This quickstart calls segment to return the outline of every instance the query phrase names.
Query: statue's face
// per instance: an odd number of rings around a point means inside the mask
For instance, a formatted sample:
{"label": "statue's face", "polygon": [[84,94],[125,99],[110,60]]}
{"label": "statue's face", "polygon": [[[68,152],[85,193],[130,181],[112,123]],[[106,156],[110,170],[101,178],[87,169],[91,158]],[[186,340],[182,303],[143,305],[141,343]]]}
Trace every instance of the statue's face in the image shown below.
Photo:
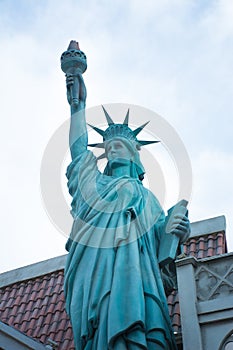
{"label": "statue's face", "polygon": [[132,156],[132,154],[131,152],[125,144],[121,140],[115,139],[116,140],[109,141],[107,144],[105,149],[108,160],[112,160],[121,158],[122,159],[130,160]]}

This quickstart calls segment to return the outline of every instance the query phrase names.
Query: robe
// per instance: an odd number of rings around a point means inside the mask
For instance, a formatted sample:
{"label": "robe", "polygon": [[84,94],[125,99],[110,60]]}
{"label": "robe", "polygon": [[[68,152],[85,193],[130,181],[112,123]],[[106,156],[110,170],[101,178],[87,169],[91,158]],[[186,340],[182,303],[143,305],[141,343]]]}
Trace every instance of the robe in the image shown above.
{"label": "robe", "polygon": [[176,346],[170,321],[162,277],[157,258],[165,218],[164,213],[157,199],[138,179],[125,176],[118,178],[102,174],[98,169],[96,159],[92,152],[86,151],[71,162],[67,170],[68,185],[69,191],[73,199],[71,204],[72,208],[71,213],[74,219],[70,237],[66,247],[69,252],[66,262],[64,288],[66,303],[66,308],[71,320],[76,350],[91,350],[158,349],[175,350]]}

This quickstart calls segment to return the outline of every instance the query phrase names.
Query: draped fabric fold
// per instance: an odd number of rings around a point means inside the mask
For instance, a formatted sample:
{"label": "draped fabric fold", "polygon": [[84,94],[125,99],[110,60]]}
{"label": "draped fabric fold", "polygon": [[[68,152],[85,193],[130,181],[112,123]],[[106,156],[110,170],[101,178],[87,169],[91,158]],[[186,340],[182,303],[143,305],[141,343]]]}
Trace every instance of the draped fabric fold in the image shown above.
{"label": "draped fabric fold", "polygon": [[174,350],[176,347],[170,322],[163,284],[157,260],[160,239],[162,232],[160,228],[164,221],[164,214],[157,200],[149,190],[145,189],[139,180],[127,177],[117,178],[101,174],[98,170],[96,160],[92,152],[86,151],[79,157],[73,160],[67,171],[69,192],[73,198],[71,211],[74,221],[67,247],[69,251],[65,271],[65,282],[64,287],[66,302],[66,308],[71,320],[76,350],[161,349]]}

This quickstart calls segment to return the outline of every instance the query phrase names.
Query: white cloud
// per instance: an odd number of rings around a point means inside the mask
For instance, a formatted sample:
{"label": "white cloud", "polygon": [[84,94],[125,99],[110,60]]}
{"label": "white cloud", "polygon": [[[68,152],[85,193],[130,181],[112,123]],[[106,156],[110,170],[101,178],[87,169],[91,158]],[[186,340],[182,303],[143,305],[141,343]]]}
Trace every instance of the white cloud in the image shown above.
{"label": "white cloud", "polygon": [[233,4],[231,0],[222,0],[213,2],[213,5],[210,10],[203,19],[202,23],[203,29],[208,31],[211,41],[220,42],[230,39],[233,34],[233,24],[232,20],[233,12]]}

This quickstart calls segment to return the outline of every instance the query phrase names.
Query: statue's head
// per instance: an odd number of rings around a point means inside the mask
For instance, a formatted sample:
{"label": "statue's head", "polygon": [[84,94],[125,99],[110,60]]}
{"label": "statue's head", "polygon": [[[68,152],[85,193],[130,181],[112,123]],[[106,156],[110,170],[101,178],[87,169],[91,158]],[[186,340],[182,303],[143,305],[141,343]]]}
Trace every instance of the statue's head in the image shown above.
{"label": "statue's head", "polygon": [[130,169],[130,176],[136,178],[143,180],[145,171],[140,159],[139,152],[139,147],[136,142],[127,139],[123,137],[116,137],[104,142],[105,150],[105,154],[108,161],[107,165],[103,173],[107,175],[112,175],[112,171],[114,167],[123,166],[127,165]]}
{"label": "statue's head", "polygon": [[147,145],[153,143],[160,142],[158,141],[148,141],[138,140],[137,136],[149,122],[146,123],[134,130],[130,129],[128,125],[129,109],[124,120],[123,124],[115,124],[112,119],[107,112],[103,107],[104,112],[108,123],[108,127],[105,131],[91,125],[89,125],[103,137],[103,143],[89,144],[89,146],[93,147],[104,148],[105,152],[97,159],[105,158],[109,159],[107,165],[104,171],[104,174],[111,175],[112,167],[120,163],[123,165],[130,165],[130,170],[131,176],[143,180],[145,171],[143,166],[140,160],[139,151],[141,148],[141,146]]}

